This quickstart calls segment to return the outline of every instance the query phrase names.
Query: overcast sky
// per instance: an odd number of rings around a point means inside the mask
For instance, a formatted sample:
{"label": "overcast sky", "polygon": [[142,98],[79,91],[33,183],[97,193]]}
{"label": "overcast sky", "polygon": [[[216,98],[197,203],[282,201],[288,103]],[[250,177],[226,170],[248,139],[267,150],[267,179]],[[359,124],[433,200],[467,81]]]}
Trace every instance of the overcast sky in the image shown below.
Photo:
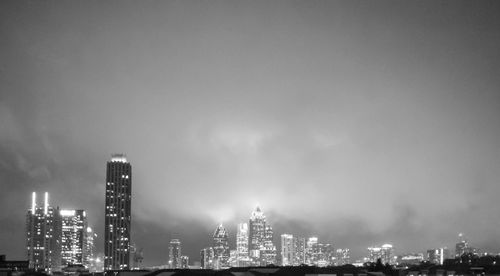
{"label": "overcast sky", "polygon": [[348,247],[353,251],[353,260],[364,255],[367,247],[392,242],[398,255],[443,246],[454,247],[459,232],[464,232],[473,246],[500,253],[500,71],[500,4],[496,1],[89,1],[0,1],[0,254],[7,254],[7,259],[25,259],[25,217],[32,191],[50,193],[50,204],[64,208],[85,209],[99,236],[98,249],[103,251],[105,167],[112,153],[125,153],[133,168],[132,241],[144,249],[145,265],[159,265],[167,262],[169,238],[181,238],[184,253],[197,262],[200,249],[210,245],[210,237],[220,221],[227,225],[234,245],[236,223],[247,221],[252,210],[258,202],[275,230],[275,242],[282,233],[319,237],[320,242],[333,243],[335,248]]}

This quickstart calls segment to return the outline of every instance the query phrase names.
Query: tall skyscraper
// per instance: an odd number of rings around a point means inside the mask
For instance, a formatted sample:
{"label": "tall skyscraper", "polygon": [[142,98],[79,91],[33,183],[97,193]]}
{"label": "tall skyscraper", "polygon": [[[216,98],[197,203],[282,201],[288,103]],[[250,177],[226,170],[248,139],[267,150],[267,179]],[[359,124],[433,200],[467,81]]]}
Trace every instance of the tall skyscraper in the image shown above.
{"label": "tall skyscraper", "polygon": [[169,268],[181,268],[181,254],[182,256],[181,241],[178,239],[171,239],[169,246],[169,258],[168,262]]}
{"label": "tall skyscraper", "polygon": [[208,247],[203,249],[202,249],[200,253],[201,264],[201,268],[206,269],[210,269],[214,268],[214,264],[213,266],[214,260],[214,251],[212,247]]}
{"label": "tall skyscraper", "polygon": [[314,247],[318,242],[318,238],[316,237],[309,237],[307,241],[305,251],[306,264],[309,265],[314,265]]}
{"label": "tall skyscraper", "polygon": [[253,265],[262,265],[275,264],[276,260],[276,248],[273,243],[273,232],[271,226],[266,224],[266,218],[264,214],[258,206],[252,213],[249,222],[249,254]]}
{"label": "tall skyscraper", "polygon": [[60,210],[62,225],[61,251],[62,265],[65,266],[71,264],[84,264],[84,260],[86,259],[85,252],[87,229],[87,220],[85,210],[66,210]]}
{"label": "tall skyscraper", "polygon": [[90,269],[91,268],[95,266],[94,263],[96,259],[97,255],[96,249],[95,242],[97,238],[97,234],[95,233],[91,227],[87,227],[86,230],[85,242],[84,249],[84,255],[83,264]]}
{"label": "tall skyscraper", "polygon": [[213,247],[216,267],[214,268],[219,269],[224,268],[229,266],[229,262],[228,264],[230,254],[228,242],[228,233],[221,223],[216,229],[213,236]]}
{"label": "tall skyscraper", "polygon": [[305,238],[299,237],[294,237],[294,243],[295,259],[293,265],[298,266],[306,263],[306,243]]}
{"label": "tall skyscraper", "polygon": [[249,265],[250,259],[249,260],[248,247],[249,235],[248,224],[246,223],[239,223],[237,229],[236,246],[236,250],[237,266],[241,267]]}
{"label": "tall skyscraper", "polygon": [[131,165],[123,154],[116,154],[107,162],[106,179],[105,221],[105,227],[104,238],[105,242],[104,249],[105,252],[104,263],[105,270],[129,269],[130,251],[131,211],[132,168]]}
{"label": "tall skyscraper", "polygon": [[36,193],[33,191],[32,198],[32,206],[29,211],[28,209],[26,226],[27,242],[27,255],[30,268],[37,270],[43,270],[48,272],[57,271],[60,269],[61,261],[60,249],[61,235],[61,223],[59,209],[49,206],[48,199],[48,192],[44,194],[44,206],[37,206],[36,197]]}
{"label": "tall skyscraper", "polygon": [[282,266],[289,266],[294,265],[296,257],[295,250],[294,238],[293,235],[289,234],[282,234],[281,237],[281,258]]}

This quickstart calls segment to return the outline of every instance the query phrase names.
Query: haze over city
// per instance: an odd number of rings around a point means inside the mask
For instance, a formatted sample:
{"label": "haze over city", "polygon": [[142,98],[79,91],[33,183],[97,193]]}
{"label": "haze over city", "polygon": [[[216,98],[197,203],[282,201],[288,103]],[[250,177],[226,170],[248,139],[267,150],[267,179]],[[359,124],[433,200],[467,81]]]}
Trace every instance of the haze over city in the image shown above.
{"label": "haze over city", "polygon": [[131,242],[144,249],[144,264],[149,266],[165,264],[168,258],[168,244],[171,238],[181,238],[183,253],[197,261],[202,247],[210,246],[215,228],[222,222],[230,233],[230,245],[234,248],[237,223],[246,222],[258,203],[278,238],[281,233],[318,237],[322,241],[351,249],[353,259],[365,256],[367,247],[391,242],[398,253],[410,253],[443,246],[453,247],[462,231],[473,245],[486,251],[500,252],[500,206],[497,199],[500,189],[500,3],[492,1],[198,1],[0,1],[0,139],[0,246],[10,259],[26,259],[25,237],[26,213],[31,205],[31,193],[49,192],[51,205],[87,210],[89,222],[98,233],[97,250],[103,252],[106,163],[113,153],[125,153],[133,169]]}

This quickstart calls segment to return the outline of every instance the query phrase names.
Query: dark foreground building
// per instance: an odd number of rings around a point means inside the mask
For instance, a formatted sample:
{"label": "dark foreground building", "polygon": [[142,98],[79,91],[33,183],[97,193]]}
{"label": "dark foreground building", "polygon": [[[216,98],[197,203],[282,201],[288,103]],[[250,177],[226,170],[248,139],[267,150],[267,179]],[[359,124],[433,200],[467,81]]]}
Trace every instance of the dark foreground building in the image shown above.
{"label": "dark foreground building", "polygon": [[104,235],[105,245],[104,270],[125,270],[130,269],[129,261],[130,257],[130,242],[131,220],[131,202],[132,170],[131,165],[123,154],[116,154],[107,162],[106,179],[105,221],[105,231]]}

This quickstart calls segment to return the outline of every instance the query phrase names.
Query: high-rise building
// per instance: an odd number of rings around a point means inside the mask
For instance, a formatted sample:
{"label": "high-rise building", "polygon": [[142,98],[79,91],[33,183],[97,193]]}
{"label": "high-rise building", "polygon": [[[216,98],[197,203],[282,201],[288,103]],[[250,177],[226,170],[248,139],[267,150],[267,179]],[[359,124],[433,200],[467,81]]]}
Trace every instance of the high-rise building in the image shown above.
{"label": "high-rise building", "polygon": [[295,250],[294,238],[293,235],[289,234],[282,234],[281,237],[281,262],[282,266],[289,266],[294,265],[296,257]]}
{"label": "high-rise building", "polygon": [[433,249],[427,250],[427,260],[432,263],[442,265],[445,259],[449,258],[449,250],[446,248],[435,248],[437,249]]}
{"label": "high-rise building", "polygon": [[86,212],[83,210],[72,210],[62,209],[60,212],[62,224],[61,253],[61,265],[66,266],[72,264],[84,264],[86,257],[85,255],[87,230],[87,221]]}
{"label": "high-rise building", "polygon": [[130,269],[130,251],[131,212],[132,167],[123,154],[115,154],[107,164],[106,177],[105,221],[105,227],[104,238],[105,242],[104,247],[105,254],[104,261],[105,270]]}
{"label": "high-rise building", "polygon": [[299,237],[294,237],[294,245],[295,259],[293,265],[298,266],[306,263],[306,243],[305,238]]}
{"label": "high-rise building", "polygon": [[48,192],[45,193],[44,202],[44,206],[37,206],[36,199],[36,193],[33,191],[32,198],[32,206],[29,211],[28,209],[26,226],[27,240],[27,255],[30,268],[37,270],[43,270],[48,272],[59,271],[61,264],[60,246],[61,238],[61,223],[59,209],[48,205]]}
{"label": "high-rise building", "polygon": [[210,269],[214,268],[214,264],[213,266],[214,260],[214,251],[212,247],[208,247],[203,249],[202,249],[200,253],[201,264],[201,268],[206,269]]}
{"label": "high-rise building", "polygon": [[368,260],[371,262],[376,262],[379,258],[383,264],[387,264],[385,263],[391,264],[391,265],[395,263],[395,261],[393,253],[393,246],[390,244],[385,244],[380,247],[372,247],[368,248],[369,253]]}
{"label": "high-rise building", "polygon": [[230,252],[228,242],[228,233],[221,223],[216,229],[213,236],[213,246],[215,262],[217,266],[214,268],[219,269],[229,267],[229,262]]}
{"label": "high-rise building", "polygon": [[264,214],[258,206],[252,213],[249,222],[249,243],[248,241],[249,249],[249,254],[252,261],[252,265],[267,265],[276,263],[276,248],[273,243],[273,231],[271,226],[266,223],[266,218]]}
{"label": "high-rise building", "polygon": [[91,227],[87,227],[86,230],[85,242],[84,249],[84,255],[83,264],[90,269],[93,266],[97,256],[95,242],[97,238],[97,234],[95,233]]}
{"label": "high-rise building", "polygon": [[181,258],[182,252],[181,247],[181,243],[179,239],[171,239],[169,246],[169,261],[168,259],[169,268],[181,268]]}
{"label": "high-rise building", "polygon": [[249,233],[248,224],[246,223],[239,223],[237,228],[236,247],[236,254],[237,266],[241,267],[249,265],[250,261],[248,252]]}
{"label": "high-rise building", "polygon": [[318,242],[318,238],[316,237],[311,237],[307,239],[307,241],[305,250],[305,254],[306,264],[309,265],[314,265],[314,247]]}
{"label": "high-rise building", "polygon": [[339,266],[347,264],[350,264],[350,250],[347,248],[340,248],[335,251],[335,265]]}
{"label": "high-rise building", "polygon": [[258,205],[252,213],[249,222],[249,243],[248,241],[249,248],[248,252],[252,261],[255,265],[260,265],[260,251],[264,246],[265,233],[265,229],[266,219],[264,214],[261,210]]}
{"label": "high-rise building", "polygon": [[411,253],[413,254],[408,254],[402,255],[397,257],[399,266],[409,266],[420,265],[424,259],[423,253]]}
{"label": "high-rise building", "polygon": [[265,266],[273,264],[276,264],[277,254],[276,246],[274,245],[273,241],[274,233],[272,227],[268,224],[266,224],[265,228],[265,232],[264,245],[262,249],[261,247],[261,265],[265,265]]}

